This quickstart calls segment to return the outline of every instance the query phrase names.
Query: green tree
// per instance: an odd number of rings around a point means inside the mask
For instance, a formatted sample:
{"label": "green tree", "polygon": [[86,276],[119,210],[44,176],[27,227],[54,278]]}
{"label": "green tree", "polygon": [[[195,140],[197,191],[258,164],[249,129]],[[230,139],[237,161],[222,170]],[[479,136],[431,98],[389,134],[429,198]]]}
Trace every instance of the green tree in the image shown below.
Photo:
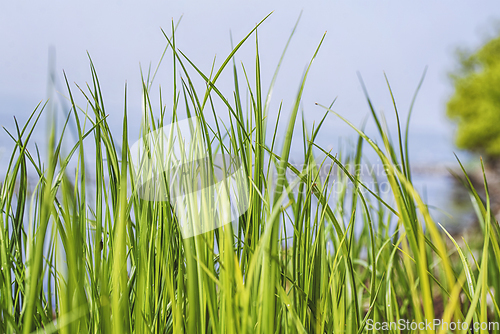
{"label": "green tree", "polygon": [[490,162],[500,161],[500,36],[491,40],[474,53],[459,52],[460,69],[451,75],[456,91],[447,104],[447,115],[458,124],[456,143],[458,147],[483,154],[485,159]]}

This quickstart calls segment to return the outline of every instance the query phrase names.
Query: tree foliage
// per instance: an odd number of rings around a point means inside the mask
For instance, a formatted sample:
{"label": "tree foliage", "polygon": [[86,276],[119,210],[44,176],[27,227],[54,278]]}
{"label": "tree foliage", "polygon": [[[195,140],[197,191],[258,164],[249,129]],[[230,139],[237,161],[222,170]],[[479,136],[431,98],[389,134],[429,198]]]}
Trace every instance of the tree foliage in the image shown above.
{"label": "tree foliage", "polygon": [[491,40],[474,53],[459,52],[460,69],[451,75],[456,91],[447,104],[447,115],[458,123],[456,142],[458,147],[484,154],[486,158],[493,160],[500,158],[500,36]]}

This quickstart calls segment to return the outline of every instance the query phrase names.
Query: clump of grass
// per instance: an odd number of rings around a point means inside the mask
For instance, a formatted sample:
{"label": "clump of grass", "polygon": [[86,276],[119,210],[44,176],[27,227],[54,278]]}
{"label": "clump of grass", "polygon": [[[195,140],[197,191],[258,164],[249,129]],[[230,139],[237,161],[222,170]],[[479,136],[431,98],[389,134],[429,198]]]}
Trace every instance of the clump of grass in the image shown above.
{"label": "clump of grass", "polygon": [[[379,144],[328,106],[321,121],[310,129],[302,120],[303,166],[291,164],[291,147],[301,99],[309,70],[325,36],[319,42],[300,84],[280,147],[275,133],[283,122],[280,110],[270,110],[269,101],[285,50],[266,94],[262,86],[257,34],[259,23],[210,74],[204,73],[176,47],[174,30],[165,38],[172,54],[174,88],[171,115],[162,108],[155,112],[150,96],[153,75],[143,78],[144,108],[142,137],[178,119],[191,116],[199,120],[209,157],[220,152],[240,158],[249,182],[249,208],[236,222],[190,238],[183,238],[174,206],[168,201],[150,201],[140,198],[129,146],[127,101],[125,96],[122,139],[120,144],[110,129],[96,69],[91,61],[92,82],[78,93],[86,97],[89,108],[80,108],[75,102],[72,89],[67,85],[71,111],[60,134],[51,131],[46,160],[27,148],[45,106],[38,106],[24,126],[17,125],[9,134],[16,145],[0,190],[0,333],[126,333],[354,333],[379,332],[368,325],[374,322],[424,321],[439,318],[469,323],[500,320],[499,227],[490,211],[489,196],[483,201],[469,181],[471,198],[481,224],[484,242],[478,253],[463,240],[458,242],[435,222],[412,184],[408,147],[409,116],[404,136],[395,102],[394,108],[398,126],[396,144],[391,141],[385,122],[377,114],[367,94],[367,100],[380,136]],[[326,117],[333,113],[353,127],[360,137],[353,152],[330,152],[314,143]],[[366,186],[359,172],[349,168],[364,163],[362,153],[365,145],[375,151],[386,168],[392,196],[385,199],[379,189]],[[255,73],[242,72],[234,60],[235,52],[255,34]],[[68,123],[74,122],[79,141],[65,155],[62,151]],[[228,94],[218,89],[218,80],[223,70],[234,72],[234,91]],[[28,167],[33,167],[39,177],[34,189],[28,189]],[[227,122],[222,122],[221,110],[214,107],[216,98],[224,104]],[[86,149],[91,143],[95,164],[88,164]],[[207,85],[195,88],[193,76],[200,76]],[[277,113],[277,124],[267,125],[268,114]],[[245,93],[250,97],[247,109],[243,102]],[[272,141],[266,141],[268,131],[273,131]],[[329,164],[327,176],[319,170]],[[435,332],[427,329],[406,332]],[[332,181],[342,185],[333,190]],[[446,246],[449,238],[455,247]],[[379,330],[394,333],[398,330]]]}

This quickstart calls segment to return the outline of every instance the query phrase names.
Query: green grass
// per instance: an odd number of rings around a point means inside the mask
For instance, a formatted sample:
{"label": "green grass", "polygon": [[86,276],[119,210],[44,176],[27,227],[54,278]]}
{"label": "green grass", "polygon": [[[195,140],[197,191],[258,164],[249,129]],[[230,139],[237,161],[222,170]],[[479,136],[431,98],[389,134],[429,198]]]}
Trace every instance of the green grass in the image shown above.
{"label": "green grass", "polygon": [[[404,130],[400,125],[400,116],[394,102],[397,140],[392,142],[385,121],[376,113],[365,89],[367,100],[378,130],[378,138],[371,138],[333,109],[334,105],[315,107],[324,109],[325,117],[308,129],[298,110],[309,70],[324,40],[320,37],[304,74],[288,120],[283,120],[280,109],[272,110],[269,103],[285,49],[267,92],[262,85],[256,26],[219,65],[206,74],[175,47],[174,24],[170,34],[164,33],[172,58],[173,79],[172,114],[154,108],[149,96],[156,71],[143,74],[144,112],[140,133],[142,137],[178,119],[195,116],[202,126],[203,139],[210,156],[221,152],[239,157],[249,181],[249,210],[235,223],[189,238],[182,238],[174,206],[168,201],[145,201],[138,194],[128,135],[134,125],[129,122],[125,87],[122,135],[111,132],[96,70],[91,60],[92,82],[75,93],[67,84],[71,111],[61,132],[50,130],[47,158],[28,148],[45,106],[39,105],[26,123],[8,131],[15,145],[0,192],[0,333],[357,333],[398,331],[369,330],[370,321],[430,321],[434,318],[464,322],[500,321],[500,269],[499,226],[492,214],[489,197],[481,199],[469,180],[464,178],[480,224],[481,244],[476,248],[448,233],[432,219],[426,204],[413,188],[408,147],[409,116]],[[314,143],[326,117],[339,117],[353,128],[359,139],[352,151],[330,152]],[[391,196],[384,196],[378,187],[369,187],[354,166],[364,165],[363,150],[374,150],[386,168],[385,180],[390,184]],[[234,57],[241,46],[255,38],[255,73],[237,65]],[[218,81],[223,71],[233,71],[234,92],[219,91]],[[69,151],[65,148],[66,126],[75,123],[78,141]],[[291,156],[292,137],[303,149],[303,157]],[[75,104],[74,93],[86,97],[86,108]],[[36,184],[28,185],[28,169],[38,173]],[[267,124],[270,115],[278,115],[276,124]],[[291,158],[305,162],[299,167],[291,163]],[[319,174],[324,166],[330,166],[328,175]],[[194,86],[200,76],[207,85]],[[296,126],[301,126],[303,136],[296,136]],[[278,129],[286,134],[279,144]],[[160,106],[165,105],[164,93],[160,95]],[[88,159],[89,146],[96,159]],[[427,329],[412,332],[435,332]],[[284,227],[291,226],[293,234]]]}

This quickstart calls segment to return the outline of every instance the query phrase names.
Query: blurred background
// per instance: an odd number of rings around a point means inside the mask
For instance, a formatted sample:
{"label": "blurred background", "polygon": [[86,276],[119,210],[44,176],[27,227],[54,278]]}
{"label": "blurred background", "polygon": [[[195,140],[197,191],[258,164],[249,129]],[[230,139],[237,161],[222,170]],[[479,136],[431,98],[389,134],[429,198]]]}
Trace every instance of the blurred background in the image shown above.
{"label": "blurred background", "polygon": [[[78,104],[85,109],[85,100],[76,85],[85,89],[86,82],[92,82],[88,54],[92,59],[100,79],[106,110],[117,133],[121,132],[125,86],[127,82],[127,102],[132,134],[137,136],[141,113],[141,74],[156,67],[167,44],[162,29],[170,36],[172,24],[180,21],[176,34],[176,44],[204,73],[209,73],[214,59],[218,66],[231,51],[231,36],[235,45],[265,16],[273,12],[258,30],[259,48],[264,85],[267,89],[286,43],[299,16],[300,21],[285,58],[275,87],[269,115],[271,125],[276,118],[279,106],[283,101],[283,120],[287,119],[303,73],[324,33],[326,37],[309,75],[302,101],[302,110],[309,128],[326,113],[315,102],[328,106],[337,97],[333,109],[358,126],[370,114],[358,75],[362,77],[377,112],[383,112],[394,137],[397,133],[393,104],[384,75],[388,78],[401,116],[405,122],[414,93],[426,68],[426,76],[415,105],[410,128],[410,152],[415,174],[415,183],[429,203],[441,209],[433,211],[438,220],[450,226],[463,226],[471,223],[471,209],[460,200],[461,196],[447,168],[458,168],[454,153],[464,162],[477,167],[478,156],[458,149],[455,145],[455,126],[446,115],[447,103],[454,94],[454,83],[448,75],[461,69],[458,51],[473,52],[498,35],[500,28],[500,7],[496,1],[462,2],[442,0],[411,2],[381,1],[318,1],[311,3],[296,1],[180,1],[171,4],[156,2],[118,1],[69,3],[61,1],[42,3],[11,2],[2,4],[0,18],[0,125],[15,133],[14,117],[23,125],[39,102],[51,97],[63,117],[69,110],[63,70],[67,77]],[[318,140],[320,145],[335,152],[356,139],[355,133],[334,116],[329,115]],[[155,79],[155,85],[170,93],[164,98],[167,110],[171,112],[172,72],[171,58],[166,57]],[[255,40],[253,36],[235,56],[251,73],[255,62]],[[3,129],[0,133],[0,177],[4,172],[14,143]],[[219,80],[219,88],[230,94],[232,89],[232,74],[229,69]],[[46,145],[47,127],[40,126],[33,138],[42,149]],[[374,135],[374,121],[368,117],[367,132]],[[159,102],[153,100],[153,107],[159,107]]]}

